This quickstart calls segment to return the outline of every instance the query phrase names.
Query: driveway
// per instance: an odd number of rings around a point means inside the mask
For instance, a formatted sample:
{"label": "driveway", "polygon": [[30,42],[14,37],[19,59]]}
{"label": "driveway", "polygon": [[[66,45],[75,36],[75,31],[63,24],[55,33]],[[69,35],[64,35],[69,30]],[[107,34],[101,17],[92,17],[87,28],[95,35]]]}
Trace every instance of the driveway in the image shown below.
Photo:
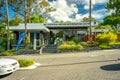
{"label": "driveway", "polygon": [[37,69],[29,70],[23,70],[17,71],[13,73],[6,76],[1,76],[0,80],[120,80],[120,62],[118,59],[120,56],[120,49],[117,49],[113,50],[102,50],[86,52],[69,53],[65,53],[49,54],[50,53],[40,55],[38,54],[23,55],[15,56],[10,57],[13,58],[23,58],[32,59],[41,64],[42,64],[41,66],[36,68]]}

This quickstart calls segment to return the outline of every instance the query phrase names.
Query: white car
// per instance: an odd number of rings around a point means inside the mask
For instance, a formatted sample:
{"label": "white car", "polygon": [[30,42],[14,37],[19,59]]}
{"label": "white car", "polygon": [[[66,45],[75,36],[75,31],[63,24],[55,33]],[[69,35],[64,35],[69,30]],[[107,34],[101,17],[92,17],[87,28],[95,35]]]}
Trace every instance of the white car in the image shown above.
{"label": "white car", "polygon": [[19,69],[19,64],[17,60],[6,58],[0,58],[0,75],[3,75],[11,73]]}

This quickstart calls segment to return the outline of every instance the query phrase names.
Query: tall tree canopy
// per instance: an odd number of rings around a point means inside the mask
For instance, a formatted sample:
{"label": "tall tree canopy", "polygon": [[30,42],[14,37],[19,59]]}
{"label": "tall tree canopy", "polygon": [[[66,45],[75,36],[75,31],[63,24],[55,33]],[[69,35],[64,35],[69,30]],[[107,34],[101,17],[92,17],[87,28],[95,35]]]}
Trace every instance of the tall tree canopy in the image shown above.
{"label": "tall tree canopy", "polygon": [[112,14],[118,16],[120,16],[120,0],[109,0],[106,7],[108,10],[108,11],[112,11]]}
{"label": "tall tree canopy", "polygon": [[117,31],[120,31],[120,0],[109,0],[106,6],[106,8],[108,11],[109,12],[113,13],[112,14],[105,17],[103,22],[102,25],[111,25],[112,28]]}
{"label": "tall tree canopy", "polygon": [[120,16],[116,16],[110,15],[104,18],[104,22],[101,24],[106,25],[111,25],[112,28],[117,31],[120,31]]}
{"label": "tall tree canopy", "polygon": [[[45,18],[51,15],[48,15],[49,12],[54,11],[54,10],[46,0],[40,0],[42,1],[34,0],[9,0],[9,4],[11,8],[15,13],[20,15],[24,17],[25,19],[26,17],[27,22],[30,22],[30,18],[31,14],[33,14],[37,16],[40,16]],[[45,13],[47,16],[44,17]]]}
{"label": "tall tree canopy", "polygon": [[23,23],[23,20],[20,16],[16,15],[15,18],[9,20],[9,25],[12,26],[18,26],[20,24],[18,23]]}
{"label": "tall tree canopy", "polygon": [[[41,1],[35,0],[8,0],[8,5],[10,10],[11,8],[12,13],[13,11],[15,15],[14,14],[14,18],[16,15],[19,15],[23,18],[27,18],[25,20],[28,22],[30,22],[30,18],[31,14],[34,14],[36,16],[40,16],[45,18],[46,19],[50,18],[49,12],[54,11],[55,11],[55,9],[51,7],[48,1],[44,0],[39,0]],[[6,0],[0,0],[0,19],[3,18],[5,19],[6,4],[5,3]]]}
{"label": "tall tree canopy", "polygon": [[30,16],[30,23],[43,23],[44,22],[44,18],[40,15],[41,16],[37,16],[33,14]]}

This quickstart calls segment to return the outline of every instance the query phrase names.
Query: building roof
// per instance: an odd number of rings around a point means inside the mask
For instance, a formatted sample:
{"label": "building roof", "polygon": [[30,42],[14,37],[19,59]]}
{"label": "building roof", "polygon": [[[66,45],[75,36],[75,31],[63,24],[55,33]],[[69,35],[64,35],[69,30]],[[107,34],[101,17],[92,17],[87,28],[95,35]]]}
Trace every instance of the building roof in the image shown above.
{"label": "building roof", "polygon": [[[82,29],[86,28],[85,29],[89,27],[90,25],[90,23],[88,22],[81,22],[77,23],[50,23],[44,24],[47,28],[52,29],[81,29],[84,28]],[[97,22],[93,22],[91,23],[92,27],[95,27],[99,24]]]}
{"label": "building roof", "polygon": [[[27,23],[27,31],[32,32],[37,32],[38,30],[38,32],[42,31],[46,33],[47,32],[49,32],[49,30],[44,24],[36,23]],[[21,32],[25,30],[25,24],[21,24],[18,26],[9,26],[9,29],[15,31],[21,31]]]}
{"label": "building roof", "polygon": [[[81,22],[77,23],[49,23],[45,24],[41,23],[27,23],[27,31],[30,32],[37,32],[38,30],[38,32],[42,31],[46,33],[46,32],[50,32],[49,28],[50,29],[87,29],[90,25],[90,23],[88,22]],[[25,31],[25,24],[23,23],[18,26],[10,26],[9,29],[15,31],[23,31],[21,32]],[[92,24],[92,28],[93,27],[97,26],[99,24],[96,22],[92,22],[91,26]]]}

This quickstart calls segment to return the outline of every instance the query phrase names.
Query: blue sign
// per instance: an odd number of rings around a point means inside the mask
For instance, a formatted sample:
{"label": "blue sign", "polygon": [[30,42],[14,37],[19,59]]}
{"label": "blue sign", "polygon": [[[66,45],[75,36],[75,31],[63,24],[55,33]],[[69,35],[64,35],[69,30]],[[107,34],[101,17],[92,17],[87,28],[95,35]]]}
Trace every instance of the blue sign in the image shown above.
{"label": "blue sign", "polygon": [[25,36],[25,33],[21,33],[21,34],[18,41],[16,48],[16,50],[18,50],[21,43]]}

